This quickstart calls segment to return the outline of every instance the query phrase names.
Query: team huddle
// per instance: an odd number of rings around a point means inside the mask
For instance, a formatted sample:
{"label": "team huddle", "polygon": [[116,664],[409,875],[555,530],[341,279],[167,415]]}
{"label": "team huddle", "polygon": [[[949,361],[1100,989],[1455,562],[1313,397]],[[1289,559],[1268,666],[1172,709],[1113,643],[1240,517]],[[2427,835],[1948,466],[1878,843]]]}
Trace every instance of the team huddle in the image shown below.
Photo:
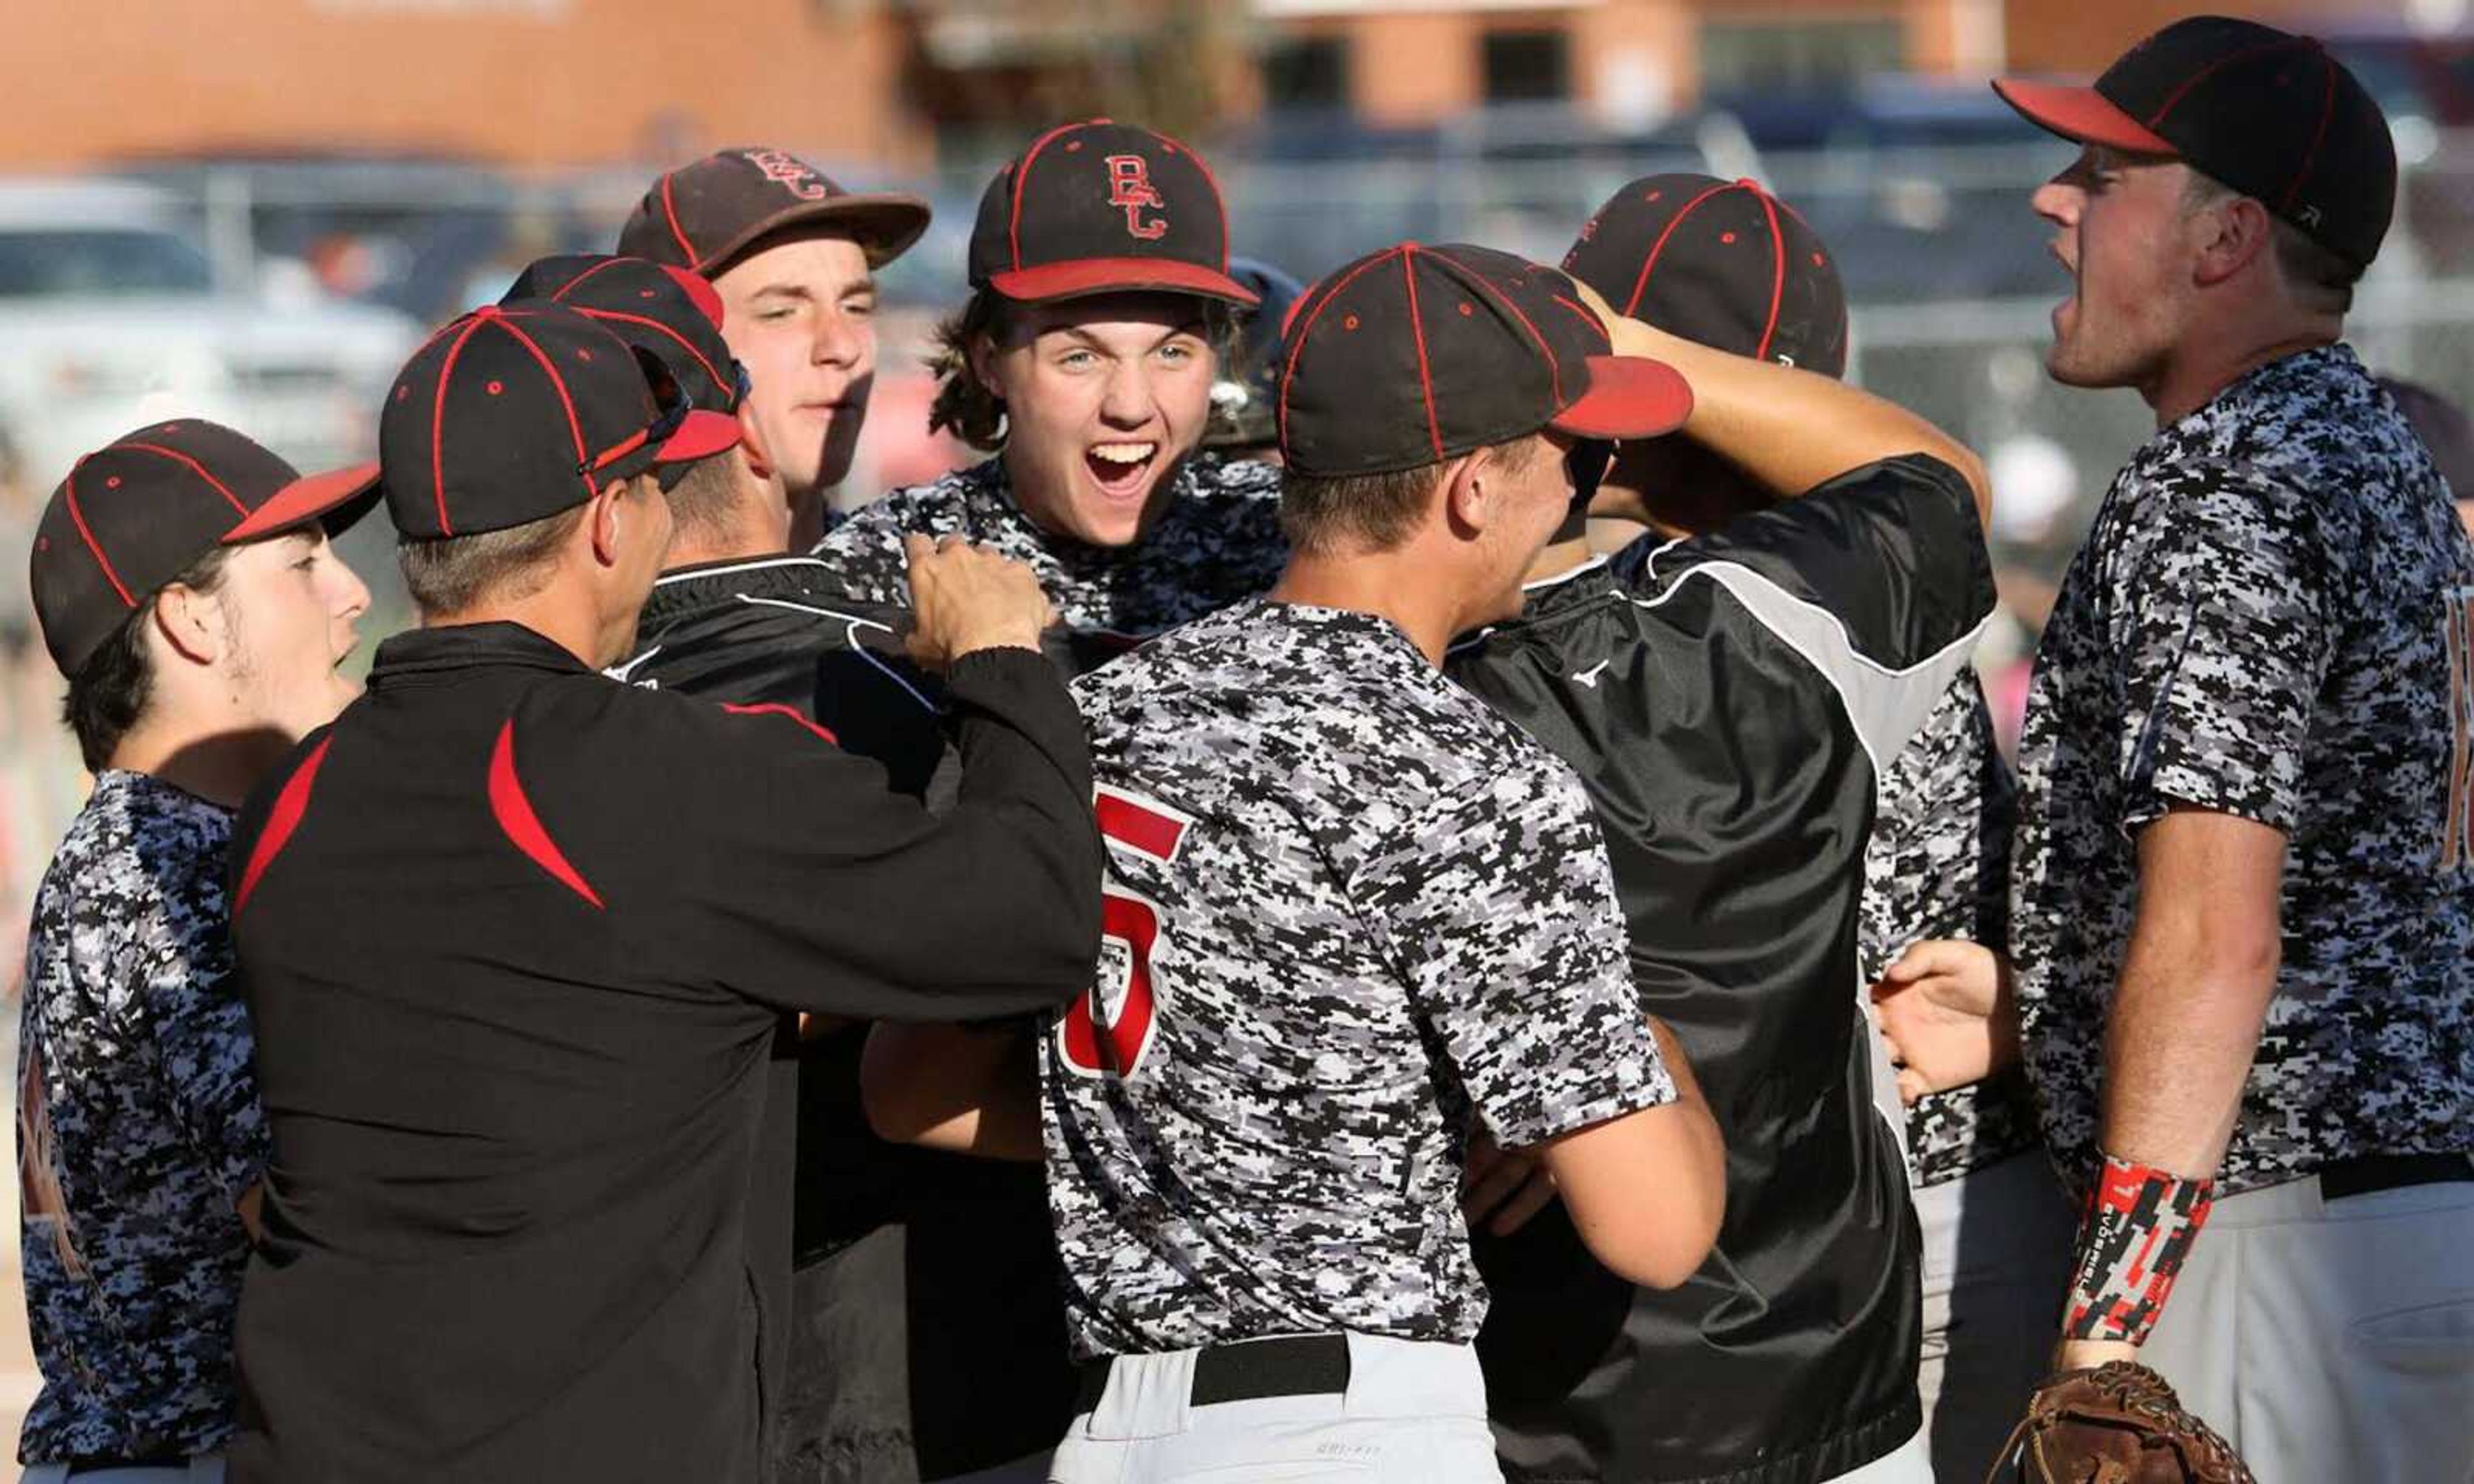
{"label": "team huddle", "polygon": [[[658,178],[607,254],[546,258],[415,351],[385,396],[375,464],[305,476],[235,430],[155,422],[79,461],[52,497],[29,558],[38,616],[95,788],[43,882],[30,939],[20,1096],[27,1304],[44,1382],[19,1443],[29,1480],[1282,1480],[1947,1484],[2008,1466],[2036,1480],[2438,1480],[2474,1457],[2474,554],[2423,442],[2341,337],[2392,213],[2396,160],[2378,106],[2314,39],[2202,16],[2150,36],[2091,85],[1995,84],[2079,156],[2034,197],[2070,281],[2048,368],[2068,385],[2137,389],[2159,429],[2115,480],[2046,627],[2014,778],[1969,659],[1995,609],[1984,467],[1944,430],[1845,381],[1849,315],[1828,244],[1758,183],[1671,174],[1624,185],[1552,267],[1481,246],[1397,243],[1303,286],[1240,262],[1210,166],[1177,140],[1103,118],[1044,132],[990,180],[970,233],[968,300],[939,328],[934,420],[986,457],[834,519],[876,369],[873,275],[929,226],[918,198],[849,192],[782,150],[730,149]],[[338,677],[370,597],[329,539],[382,505],[419,626],[379,642],[364,688]]]}

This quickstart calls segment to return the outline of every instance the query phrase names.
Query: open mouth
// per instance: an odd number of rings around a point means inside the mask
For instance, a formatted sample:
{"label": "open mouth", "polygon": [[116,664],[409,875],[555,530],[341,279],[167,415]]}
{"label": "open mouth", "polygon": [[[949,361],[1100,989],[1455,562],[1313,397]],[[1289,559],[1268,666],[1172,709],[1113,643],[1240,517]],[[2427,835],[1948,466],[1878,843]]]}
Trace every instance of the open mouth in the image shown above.
{"label": "open mouth", "polygon": [[1129,497],[1141,489],[1160,451],[1160,444],[1155,442],[1117,442],[1095,444],[1086,449],[1085,465],[1093,480],[1104,493],[1116,497]]}

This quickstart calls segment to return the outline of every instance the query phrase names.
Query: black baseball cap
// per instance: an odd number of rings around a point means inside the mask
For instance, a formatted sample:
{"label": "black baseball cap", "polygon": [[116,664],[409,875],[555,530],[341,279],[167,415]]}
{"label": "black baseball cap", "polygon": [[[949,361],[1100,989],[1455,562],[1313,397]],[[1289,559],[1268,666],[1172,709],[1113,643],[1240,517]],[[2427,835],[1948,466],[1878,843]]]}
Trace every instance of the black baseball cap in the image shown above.
{"label": "black baseball cap", "polygon": [[658,178],[619,230],[617,252],[712,275],[766,237],[795,227],[844,231],[861,245],[871,267],[882,267],[911,246],[930,225],[931,207],[925,200],[906,193],[853,193],[809,163],[778,148],[752,146],[725,149]]}
{"label": "black baseball cap", "polygon": [[741,436],[736,418],[694,408],[665,373],[667,402],[656,398],[656,375],[666,369],[578,310],[541,300],[477,309],[444,327],[406,363],[388,396],[379,426],[380,460],[389,514],[400,536],[421,540],[482,533],[546,518],[588,501],[606,484],[660,466],[691,462],[729,450]]}
{"label": "black baseball cap", "polygon": [[696,409],[735,415],[746,390],[745,375],[723,338],[724,306],[711,283],[691,271],[640,258],[598,254],[564,254],[538,259],[523,270],[498,302],[506,307],[533,299],[563,304],[599,323],[625,343],[659,357]]}
{"label": "black baseball cap", "polygon": [[1512,254],[1466,245],[1398,244],[1337,270],[1299,300],[1286,328],[1276,411],[1287,466],[1322,478],[1417,468],[1550,428],[1588,440],[1660,436],[1683,425],[1692,407],[1691,392],[1679,371],[1658,361],[1613,354],[1606,328],[1564,274]]}
{"label": "black baseball cap", "polygon": [[1114,292],[1176,291],[1252,307],[1258,296],[1229,275],[1226,214],[1216,180],[1201,156],[1167,135],[1100,118],[1054,129],[1040,136],[995,177],[982,196],[967,253],[970,285],[1019,302],[1044,302]]}
{"label": "black baseball cap", "polygon": [[30,562],[30,586],[47,648],[63,677],[75,678],[99,646],[151,596],[215,548],[258,540],[313,521],[338,534],[376,506],[379,467],[374,462],[303,477],[286,460],[221,423],[191,419],[148,425],[77,460],[39,517]]}
{"label": "black baseball cap", "polygon": [[2391,133],[2377,102],[2319,40],[2252,21],[2220,16],[2196,16],[2173,23],[2138,43],[2086,87],[2008,78],[1994,81],[1995,91],[2030,121],[2066,138],[2135,154],[2177,158],[2234,190],[2255,198],[2330,251],[2362,268],[2375,257],[2392,216],[2397,169]]}
{"label": "black baseball cap", "polygon": [[1837,376],[1844,373],[1848,346],[1848,305],[1833,259],[1818,235],[1797,212],[1749,179],[1729,181],[1701,174],[1676,173],[1637,179],[1616,192],[1585,225],[1562,263],[1564,272],[1594,289],[1615,311],[1688,340],[1729,352]]}

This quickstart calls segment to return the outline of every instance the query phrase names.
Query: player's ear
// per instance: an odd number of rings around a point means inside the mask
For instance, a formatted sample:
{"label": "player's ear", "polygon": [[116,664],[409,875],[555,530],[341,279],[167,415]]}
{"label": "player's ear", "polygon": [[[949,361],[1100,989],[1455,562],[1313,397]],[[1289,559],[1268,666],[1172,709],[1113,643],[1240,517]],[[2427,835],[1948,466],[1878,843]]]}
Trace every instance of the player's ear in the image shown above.
{"label": "player's ear", "polygon": [[585,522],[594,559],[602,566],[616,566],[622,547],[627,524],[624,508],[631,482],[625,479],[614,479],[605,484],[589,503]]}
{"label": "player's ear", "polygon": [[1500,479],[1495,450],[1481,448],[1453,461],[1443,468],[1438,495],[1444,523],[1453,535],[1467,539],[1485,530],[1491,523]]}

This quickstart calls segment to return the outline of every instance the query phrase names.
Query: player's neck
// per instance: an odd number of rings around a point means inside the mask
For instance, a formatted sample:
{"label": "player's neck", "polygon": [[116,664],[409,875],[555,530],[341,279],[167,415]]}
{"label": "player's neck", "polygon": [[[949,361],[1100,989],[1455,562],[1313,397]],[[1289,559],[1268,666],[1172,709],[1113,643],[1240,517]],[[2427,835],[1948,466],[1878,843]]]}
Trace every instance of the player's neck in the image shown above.
{"label": "player's neck", "polygon": [[1410,547],[1373,554],[1293,554],[1280,579],[1268,596],[1274,602],[1363,612],[1385,618],[1403,630],[1431,664],[1440,666],[1444,650],[1461,624],[1462,596],[1420,562]]}
{"label": "player's neck", "polygon": [[1587,535],[1578,535],[1556,542],[1546,547],[1531,564],[1524,577],[1524,582],[1534,584],[1563,576],[1592,559],[1594,554]]}

